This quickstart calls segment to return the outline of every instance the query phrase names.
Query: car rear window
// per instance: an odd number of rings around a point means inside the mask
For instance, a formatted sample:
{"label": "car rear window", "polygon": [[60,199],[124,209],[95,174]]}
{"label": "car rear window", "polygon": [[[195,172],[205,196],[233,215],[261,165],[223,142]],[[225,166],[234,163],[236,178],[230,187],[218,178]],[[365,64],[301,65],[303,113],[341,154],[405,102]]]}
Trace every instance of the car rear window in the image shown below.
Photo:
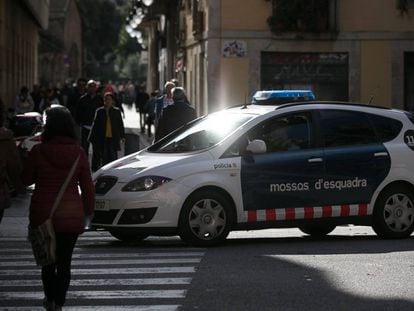
{"label": "car rear window", "polygon": [[366,113],[352,111],[338,110],[320,110],[322,136],[324,141],[325,147],[332,147],[354,145],[364,145],[378,142],[378,139],[374,130],[369,121],[368,116]]}
{"label": "car rear window", "polygon": [[374,127],[378,137],[381,142],[386,142],[391,140],[395,138],[400,132],[403,126],[402,122],[399,121],[394,119],[382,116],[376,115],[370,115],[370,119]]}

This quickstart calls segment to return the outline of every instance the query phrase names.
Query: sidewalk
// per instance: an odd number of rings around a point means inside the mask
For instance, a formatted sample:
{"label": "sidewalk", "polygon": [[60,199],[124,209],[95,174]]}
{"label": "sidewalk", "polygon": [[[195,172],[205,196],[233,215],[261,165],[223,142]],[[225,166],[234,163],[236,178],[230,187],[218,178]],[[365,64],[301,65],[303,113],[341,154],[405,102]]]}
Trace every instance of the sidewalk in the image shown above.
{"label": "sidewalk", "polygon": [[12,199],[12,206],[4,211],[4,216],[0,225],[0,238],[20,237],[26,237],[27,233],[28,220],[31,191],[26,194],[20,195]]}
{"label": "sidewalk", "polygon": [[[5,210],[3,219],[0,225],[0,238],[25,238],[27,234],[28,218],[31,193],[30,190],[25,194],[12,198],[12,206]],[[126,134],[137,135],[139,140],[139,150],[146,148],[151,144],[153,137],[149,137],[145,134],[140,132],[139,123],[139,116],[136,112],[134,106],[130,107],[124,105],[125,117],[124,121]]]}

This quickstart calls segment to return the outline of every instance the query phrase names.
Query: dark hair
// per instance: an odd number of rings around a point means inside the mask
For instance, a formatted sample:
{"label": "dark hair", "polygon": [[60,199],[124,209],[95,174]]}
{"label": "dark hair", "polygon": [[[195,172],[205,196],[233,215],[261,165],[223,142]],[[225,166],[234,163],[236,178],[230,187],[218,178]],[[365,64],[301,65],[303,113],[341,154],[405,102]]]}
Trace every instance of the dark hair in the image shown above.
{"label": "dark hair", "polygon": [[75,125],[74,121],[70,112],[67,108],[63,107],[55,107],[47,110],[46,113],[46,122],[42,136],[42,141],[47,141],[57,136],[62,136],[71,138],[76,140],[78,138],[75,129]]}

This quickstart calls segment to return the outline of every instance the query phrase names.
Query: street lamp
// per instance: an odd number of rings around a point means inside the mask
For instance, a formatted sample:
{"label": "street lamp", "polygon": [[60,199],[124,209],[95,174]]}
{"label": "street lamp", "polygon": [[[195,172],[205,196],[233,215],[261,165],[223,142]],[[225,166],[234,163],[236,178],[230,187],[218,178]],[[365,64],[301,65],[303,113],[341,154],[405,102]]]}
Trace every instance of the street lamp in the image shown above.
{"label": "street lamp", "polygon": [[153,0],[142,0],[143,4],[146,6],[151,6],[153,4]]}

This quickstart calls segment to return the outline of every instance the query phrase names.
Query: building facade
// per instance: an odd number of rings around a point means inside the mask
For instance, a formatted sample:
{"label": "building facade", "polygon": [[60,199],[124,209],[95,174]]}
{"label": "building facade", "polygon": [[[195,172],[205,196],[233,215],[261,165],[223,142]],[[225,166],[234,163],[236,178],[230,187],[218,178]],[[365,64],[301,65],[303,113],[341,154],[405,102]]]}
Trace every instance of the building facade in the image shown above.
{"label": "building facade", "polygon": [[[160,19],[156,21],[157,37],[149,37],[149,45],[155,47],[163,41],[176,43],[173,47],[164,51],[171,56],[151,54],[157,59],[149,69],[149,74],[154,76],[154,72],[166,72],[165,79],[178,78],[186,90],[199,115],[236,104],[249,102],[253,93],[261,89],[278,89],[311,88],[319,100],[348,100],[410,110],[414,110],[414,1],[384,0],[317,0],[313,1],[267,0],[181,0],[177,5],[177,13],[165,15],[163,23],[169,25],[170,33],[160,31]],[[157,6],[166,0],[156,0],[153,6]],[[159,40],[156,44],[152,39]]]}
{"label": "building facade", "polygon": [[26,86],[30,87],[38,81],[38,45],[39,37],[38,33],[40,29],[46,29],[48,24],[49,0],[2,0],[0,3],[0,96],[7,107],[13,107],[15,97],[22,86]]}
{"label": "building facade", "polygon": [[49,24],[48,29],[40,32],[39,59],[39,82],[41,85],[50,86],[62,85],[66,82],[75,80],[81,76],[82,62],[82,22],[75,0],[50,0],[50,5]]}

